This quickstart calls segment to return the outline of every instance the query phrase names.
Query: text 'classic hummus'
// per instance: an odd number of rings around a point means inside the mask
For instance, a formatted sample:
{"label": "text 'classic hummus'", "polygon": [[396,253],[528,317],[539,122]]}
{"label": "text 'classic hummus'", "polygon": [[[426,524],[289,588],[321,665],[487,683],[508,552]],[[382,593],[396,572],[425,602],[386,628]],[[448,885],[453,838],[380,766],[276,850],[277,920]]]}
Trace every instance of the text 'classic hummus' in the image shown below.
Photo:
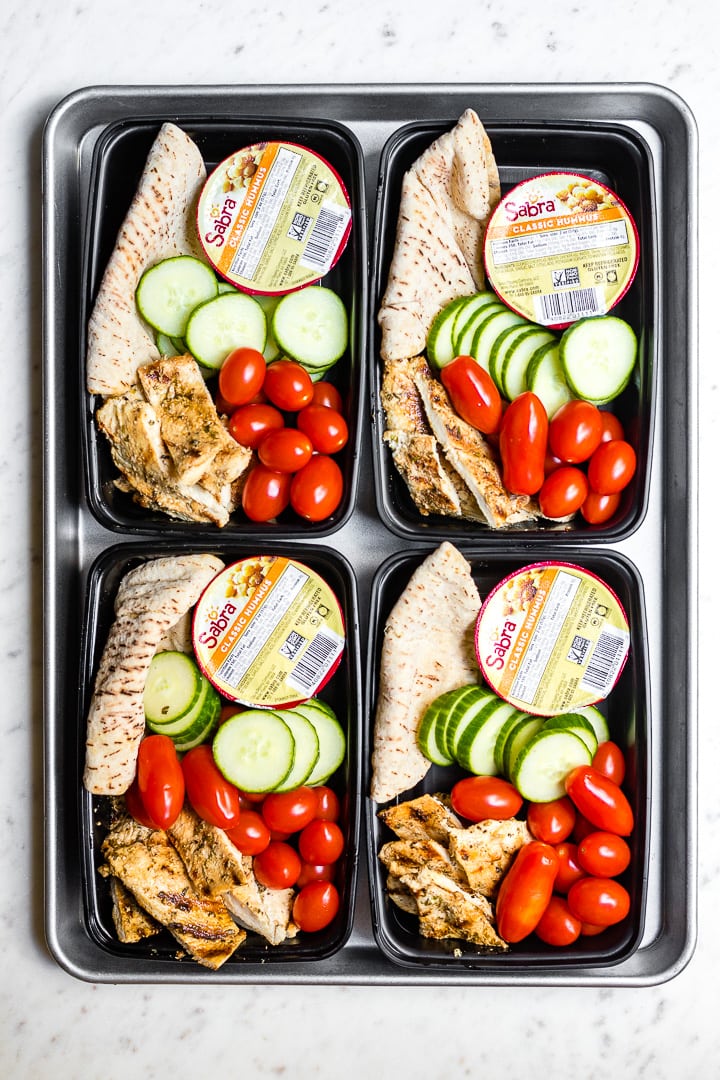
{"label": "text 'classic hummus'", "polygon": [[561,563],[537,563],[523,568],[503,580],[486,599],[478,616],[475,639],[477,658],[485,679],[498,694],[522,711],[543,716],[559,715],[604,699],[615,685],[627,658],[630,639],[628,622],[621,604],[614,592],[596,576],[577,566]]}

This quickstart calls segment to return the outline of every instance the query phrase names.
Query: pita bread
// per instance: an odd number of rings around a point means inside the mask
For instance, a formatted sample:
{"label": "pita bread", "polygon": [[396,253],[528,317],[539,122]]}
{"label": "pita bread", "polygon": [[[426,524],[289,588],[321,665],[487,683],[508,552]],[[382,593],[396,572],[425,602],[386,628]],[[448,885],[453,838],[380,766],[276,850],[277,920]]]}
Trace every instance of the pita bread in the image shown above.
{"label": "pita bread", "polygon": [[114,249],[104,273],[89,322],[86,371],[88,392],[105,396],[122,394],[134,384],[138,366],[160,357],[153,333],[139,315],[135,301],[136,288],[144,269],[168,257],[185,254],[203,257],[195,229],[194,207],[207,173],[198,148],[182,130],[167,122],[161,128],[151,148],[136,192],[118,235]]}

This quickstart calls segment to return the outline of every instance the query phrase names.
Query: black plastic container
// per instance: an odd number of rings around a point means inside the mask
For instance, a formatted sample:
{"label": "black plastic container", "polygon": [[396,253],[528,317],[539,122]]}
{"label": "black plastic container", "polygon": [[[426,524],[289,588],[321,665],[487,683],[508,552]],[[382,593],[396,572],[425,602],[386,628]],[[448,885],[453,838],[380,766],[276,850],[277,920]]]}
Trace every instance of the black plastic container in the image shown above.
{"label": "black plastic container", "polygon": [[[544,945],[534,934],[512,947],[508,953],[489,954],[471,943],[454,939],[435,940],[420,936],[417,917],[398,909],[385,890],[386,871],[377,856],[383,843],[397,838],[377,817],[378,805],[366,798],[367,832],[372,918],[376,941],[383,954],[396,965],[426,969],[458,970],[467,969],[490,974],[612,966],[629,957],[639,946],[644,926],[649,848],[650,733],[648,647],[643,587],[638,571],[624,555],[585,550],[571,561],[597,575],[615,591],[627,614],[631,633],[629,657],[619,681],[601,707],[607,718],[612,740],[618,743],[625,753],[627,773],[623,786],[632,807],[636,826],[628,840],[631,850],[631,864],[619,879],[629,892],[632,904],[628,918],[597,936],[581,936],[575,944],[561,948]],[[429,552],[393,555],[378,569],[372,585],[370,623],[372,629],[368,646],[366,739],[371,743],[385,622],[415,569]],[[505,576],[532,561],[527,555],[476,548],[463,548],[482,598]],[[449,792],[455,782],[468,774],[458,767],[432,766],[423,781],[387,805],[403,802],[425,793]],[[567,549],[556,544],[543,550],[543,561],[569,561]]]}
{"label": "black plastic container", "polygon": [[136,964],[138,977],[157,975],[160,962],[168,979],[208,973],[188,957],[178,958],[179,945],[168,931],[139,943],[120,944],[112,922],[108,880],[97,873],[102,860],[101,847],[110,813],[110,799],[91,795],[82,786],[86,719],[96,671],[113,618],[114,598],[123,575],[149,559],[202,551],[217,555],[226,565],[253,554],[281,554],[296,557],[324,578],[339,600],[346,622],[346,647],[339,667],[320,696],[332,706],[346,732],[347,752],[343,765],[327,782],[339,797],[345,845],[334,879],[340,893],[340,913],[327,928],[316,933],[301,933],[275,947],[260,936],[252,932],[225,965],[261,965],[325,960],[343,947],[351,932],[355,905],[360,823],[360,731],[361,703],[357,592],[355,576],[345,557],[315,545],[294,553],[273,543],[262,544],[262,551],[241,543],[199,545],[158,541],[149,552],[146,545],[119,544],[100,554],[89,571],[80,657],[78,711],[75,720],[75,766],[83,882],[84,920],[89,937],[107,956],[124,957]]}
{"label": "black plastic container", "polygon": [[606,124],[544,124],[519,121],[510,127],[483,117],[499,170],[503,193],[522,181],[544,173],[560,171],[578,172],[603,183],[618,194],[637,223],[640,247],[639,269],[629,290],[612,312],[630,322],[639,338],[639,356],[631,384],[610,406],[622,421],[627,439],[637,452],[637,470],[613,518],[604,525],[589,526],[578,513],[569,525],[541,519],[497,532],[489,526],[459,518],[420,514],[393,463],[391,451],[383,441],[384,417],[380,396],[383,364],[380,358],[381,335],[377,320],[394,250],[403,175],[438,136],[454,127],[456,117],[444,123],[416,122],[398,129],[385,144],[381,158],[374,236],[375,251],[368,342],[373,361],[371,380],[374,431],[373,448],[378,513],[386,526],[397,535],[411,539],[447,539],[480,542],[497,534],[504,542],[509,533],[523,540],[552,539],[559,531],[576,543],[618,542],[636,530],[646,514],[650,469],[650,450],[654,420],[659,325],[657,236],[652,157],[643,139],[635,133]]}
{"label": "black plastic container", "polygon": [[[349,241],[337,263],[321,282],[341,295],[349,316],[349,344],[347,353],[326,375],[340,390],[350,434],[347,445],[336,457],[343,474],[343,495],[336,512],[318,524],[304,521],[289,508],[274,522],[255,524],[238,509],[222,532],[240,536],[272,535],[278,539],[305,539],[330,534],[342,526],[352,513],[356,497],[360,437],[365,409],[365,349],[367,293],[367,250],[364,165],[361,147],[350,130],[330,120],[296,119],[212,120],[191,115],[167,116],[192,138],[202,154],[208,173],[234,151],[263,140],[285,140],[311,149],[326,159],[339,175],[347,191],[353,214]],[[102,526],[127,535],[147,533],[179,536],[218,535],[214,524],[182,522],[135,504],[131,495],[113,486],[119,474],[112,461],[108,441],[97,428],[93,417],[102,399],[88,393],[84,384],[87,324],[98,289],[120,227],[131,202],[151,146],[160,126],[156,120],[136,119],[109,124],[98,140],[93,156],[89,186],[88,222],[80,296],[78,300],[80,356],[79,377],[86,492],[90,509]]]}

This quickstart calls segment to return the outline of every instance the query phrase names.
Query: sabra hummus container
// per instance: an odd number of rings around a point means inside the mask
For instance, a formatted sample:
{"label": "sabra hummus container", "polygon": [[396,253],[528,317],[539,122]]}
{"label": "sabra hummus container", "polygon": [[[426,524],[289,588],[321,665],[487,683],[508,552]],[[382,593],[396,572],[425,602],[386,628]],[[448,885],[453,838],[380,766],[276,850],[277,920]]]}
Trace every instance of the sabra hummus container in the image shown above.
{"label": "sabra hummus container", "polygon": [[630,641],[628,620],[617,596],[598,576],[578,566],[562,562],[542,562],[520,568],[500,582],[487,597],[479,613],[475,633],[476,656],[484,678],[495,692],[523,712],[543,716],[567,713],[605,699],[615,686],[627,659]]}
{"label": "sabra hummus container", "polygon": [[534,322],[560,330],[580,318],[607,314],[624,296],[636,275],[640,251],[638,233],[633,217],[615,192],[598,180],[577,173],[554,172],[524,180],[504,195],[490,219],[484,242],[484,255],[487,278],[501,299],[516,312]]}
{"label": "sabra hummus container", "polygon": [[205,253],[218,272],[231,284],[256,294],[282,294],[318,281],[332,269],[344,249],[351,229],[352,212],[347,192],[338,174],[322,156],[308,148],[285,141],[267,141],[241,148],[221,162],[209,176],[200,195],[197,214],[198,234]]}
{"label": "sabra hummus container", "polygon": [[193,646],[198,663],[208,679],[225,698],[251,707],[272,708],[290,707],[319,693],[338,667],[346,644],[343,614],[335,594],[321,575],[302,562],[277,555],[263,555],[246,558],[223,569],[207,586],[195,607],[192,630]]}

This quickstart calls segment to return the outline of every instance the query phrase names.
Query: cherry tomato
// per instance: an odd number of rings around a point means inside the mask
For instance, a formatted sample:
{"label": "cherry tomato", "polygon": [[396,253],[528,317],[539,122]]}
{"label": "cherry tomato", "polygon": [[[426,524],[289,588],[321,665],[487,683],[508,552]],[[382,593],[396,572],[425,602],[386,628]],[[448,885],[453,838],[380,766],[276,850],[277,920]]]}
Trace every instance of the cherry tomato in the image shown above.
{"label": "cherry tomato", "polygon": [[303,828],[312,821],[316,814],[318,799],[314,789],[306,786],[302,786],[293,790],[268,794],[263,802],[262,811],[263,818],[270,829],[285,832],[289,835]]}
{"label": "cherry tomato", "polygon": [[581,765],[572,770],[565,779],[565,788],[576,807],[596,828],[623,836],[630,835],[633,827],[633,813],[627,798],[618,785],[591,766]]}
{"label": "cherry tomato", "polygon": [[268,888],[275,889],[291,888],[296,882],[301,870],[301,863],[300,858],[293,847],[283,841],[271,841],[265,849],[255,856],[253,863],[253,868],[257,880]]}
{"label": "cherry tomato", "polygon": [[598,746],[592,761],[593,768],[618,785],[622,785],[625,775],[626,767],[623,753],[619,746],[611,741],[606,741]]}
{"label": "cherry tomato", "polygon": [[241,347],[232,351],[224,361],[220,370],[218,380],[218,390],[227,403],[237,406],[241,406],[251,401],[258,392],[262,390],[267,368],[266,362],[261,352],[250,347]]}
{"label": "cherry tomato", "polygon": [[230,840],[241,853],[247,855],[257,855],[265,850],[271,842],[270,832],[261,816],[256,810],[242,809],[239,814],[237,824],[226,832]]}
{"label": "cherry tomato", "polygon": [[582,924],[570,911],[566,900],[562,897],[553,895],[549,902],[535,929],[535,933],[544,943],[554,946],[567,946],[576,941],[580,935]]}
{"label": "cherry tomato", "polygon": [[489,373],[470,356],[463,355],[455,358],[441,370],[440,377],[456,412],[463,419],[482,433],[494,433],[498,428],[502,414],[501,398],[497,388]]}
{"label": "cherry tomato", "polygon": [[601,442],[625,438],[625,434],[622,423],[613,413],[601,409]]}
{"label": "cherry tomato", "polygon": [[340,815],[340,803],[337,794],[329,787],[325,785],[319,785],[314,788],[317,799],[317,805],[315,817],[320,819],[337,822]]}
{"label": "cherry tomato", "polygon": [[155,829],[157,828],[147,811],[144,805],[140,794],[136,777],[128,788],[125,793],[125,798],[126,808],[131,817],[140,824],[148,828]]}
{"label": "cherry tomato", "polygon": [[336,864],[310,864],[302,861],[301,871],[295,885],[299,888],[314,881],[330,881],[334,879],[336,868]]}
{"label": "cherry tomato", "polygon": [[137,762],[137,776],[139,793],[146,811],[156,828],[167,829],[175,822],[183,805],[185,790],[185,784],[182,770],[173,741],[168,735],[154,734],[144,738],[140,743]]}
{"label": "cherry tomato", "polygon": [[263,803],[266,796],[265,793],[257,792],[253,792],[239,791],[241,801],[245,802],[251,806]]}
{"label": "cherry tomato", "polygon": [[521,808],[523,801],[522,797],[512,784],[502,778],[491,776],[471,776],[458,781],[451,790],[451,803],[455,812],[473,822],[491,819],[502,820],[514,817]]}
{"label": "cherry tomato", "polygon": [[583,878],[572,886],[568,894],[568,905],[573,915],[583,923],[588,923],[597,926],[613,925],[626,917],[630,909],[630,897],[626,889],[618,882],[612,879],[588,876]]}
{"label": "cherry tomato", "polygon": [[578,845],[577,861],[590,876],[613,878],[621,874],[630,864],[631,854],[629,846],[623,838],[612,833],[597,831],[587,835]]}
{"label": "cherry tomato", "polygon": [[544,467],[547,445],[548,420],[545,407],[537,396],[528,391],[521,394],[509,404],[503,416],[500,428],[499,447],[503,468],[503,483],[507,490],[514,494],[534,495],[540,490],[544,479]]}
{"label": "cherry tomato", "polygon": [[284,427],[284,420],[280,411],[273,406],[266,404],[250,403],[234,410],[229,419],[228,430],[236,441],[247,448],[256,449],[267,435],[271,432],[278,431]]}
{"label": "cherry tomato", "polygon": [[223,397],[221,393],[217,390],[214,400],[216,410],[219,416],[224,415],[229,417],[236,408],[232,403],[226,401]]}
{"label": "cherry tomato", "polygon": [[544,467],[545,477],[549,476],[553,472],[557,469],[563,466],[564,462],[560,459],[556,457],[548,451],[545,457]]}
{"label": "cherry tomato", "polygon": [[320,454],[314,454],[308,463],[293,476],[290,491],[290,504],[297,514],[303,518],[313,522],[325,520],[338,508],[343,492],[343,477],[340,468],[331,457]]}
{"label": "cherry tomato", "polygon": [[556,844],[568,838],[574,826],[576,816],[575,809],[569,798],[562,797],[545,803],[530,803],[527,814],[527,824],[530,831],[536,839],[552,844]]}
{"label": "cherry tomato", "polygon": [[337,889],[331,882],[323,881],[316,881],[308,884],[301,888],[294,901],[293,908],[293,920],[303,932],[316,932],[328,926],[335,917],[339,909],[339,895]]}
{"label": "cherry tomato", "polygon": [[590,524],[601,524],[609,520],[616,512],[620,502],[620,493],[604,494],[599,494],[590,490],[580,509],[583,518]]}
{"label": "cherry tomato", "polygon": [[313,453],[313,446],[309,438],[300,431],[293,428],[282,428],[267,434],[258,447],[258,456],[262,464],[273,471],[285,473],[292,473],[296,472],[308,463]]}
{"label": "cherry tomato", "polygon": [[576,813],[576,821],[572,835],[572,839],[576,845],[580,843],[582,839],[590,833],[596,831],[597,827],[589,821],[581,813]]}
{"label": "cherry tomato", "polygon": [[554,414],[549,424],[548,433],[548,444],[550,451],[564,462],[570,464],[576,464],[587,461],[601,442],[602,428],[602,417],[599,409],[588,401],[580,400],[571,400],[564,403]]}
{"label": "cherry tomato", "polygon": [[600,926],[587,923],[581,923],[581,936],[596,936],[606,930],[608,926]]}
{"label": "cherry tomato", "polygon": [[538,499],[541,511],[546,518],[561,518],[575,513],[584,503],[588,494],[588,482],[584,473],[575,466],[562,466],[551,473],[544,481],[540,489]]}
{"label": "cherry tomato", "polygon": [[323,454],[333,454],[339,452],[346,444],[348,440],[348,426],[340,412],[330,407],[313,403],[297,413],[297,428],[309,438],[315,450]]}
{"label": "cherry tomato", "polygon": [[303,408],[311,402],[313,397],[313,384],[306,370],[296,361],[283,359],[272,362],[267,368],[263,389],[271,403],[284,411],[295,412]]}
{"label": "cherry tomato", "polygon": [[270,839],[273,841],[280,841],[284,842],[288,840],[292,834],[288,832],[281,830],[270,830]]}
{"label": "cherry tomato", "polygon": [[558,859],[554,848],[539,841],[531,841],[520,849],[501,883],[496,902],[496,918],[498,933],[506,942],[515,943],[529,935],[536,927],[549,902],[558,868]]}
{"label": "cherry tomato", "polygon": [[585,874],[577,862],[577,844],[567,841],[563,841],[555,846],[555,850],[558,860],[558,870],[554,885],[554,892],[566,894],[571,886]]}
{"label": "cherry tomato", "polygon": [[289,505],[292,474],[273,471],[258,463],[251,469],[242,491],[242,507],[247,517],[256,522],[266,522],[276,517]]}
{"label": "cherry tomato", "polygon": [[343,404],[342,397],[339,390],[331,383],[324,380],[320,380],[314,384],[312,402],[313,405],[325,405],[341,413],[343,412]]}
{"label": "cherry tomato", "polygon": [[588,479],[591,489],[598,494],[613,494],[621,491],[628,485],[636,470],[636,455],[631,445],[623,440],[615,439],[600,444],[590,459],[588,465]]}
{"label": "cherry tomato", "polygon": [[236,826],[240,813],[240,804],[238,790],[235,786],[225,779],[215,763],[211,747],[207,744],[202,744],[188,751],[183,757],[181,766],[185,782],[186,795],[192,807],[203,820],[221,829],[228,829]]}
{"label": "cherry tomato", "polygon": [[303,828],[298,839],[298,848],[303,861],[313,864],[330,864],[336,862],[342,853],[344,846],[344,839],[342,831],[336,823],[322,819],[315,819]]}

